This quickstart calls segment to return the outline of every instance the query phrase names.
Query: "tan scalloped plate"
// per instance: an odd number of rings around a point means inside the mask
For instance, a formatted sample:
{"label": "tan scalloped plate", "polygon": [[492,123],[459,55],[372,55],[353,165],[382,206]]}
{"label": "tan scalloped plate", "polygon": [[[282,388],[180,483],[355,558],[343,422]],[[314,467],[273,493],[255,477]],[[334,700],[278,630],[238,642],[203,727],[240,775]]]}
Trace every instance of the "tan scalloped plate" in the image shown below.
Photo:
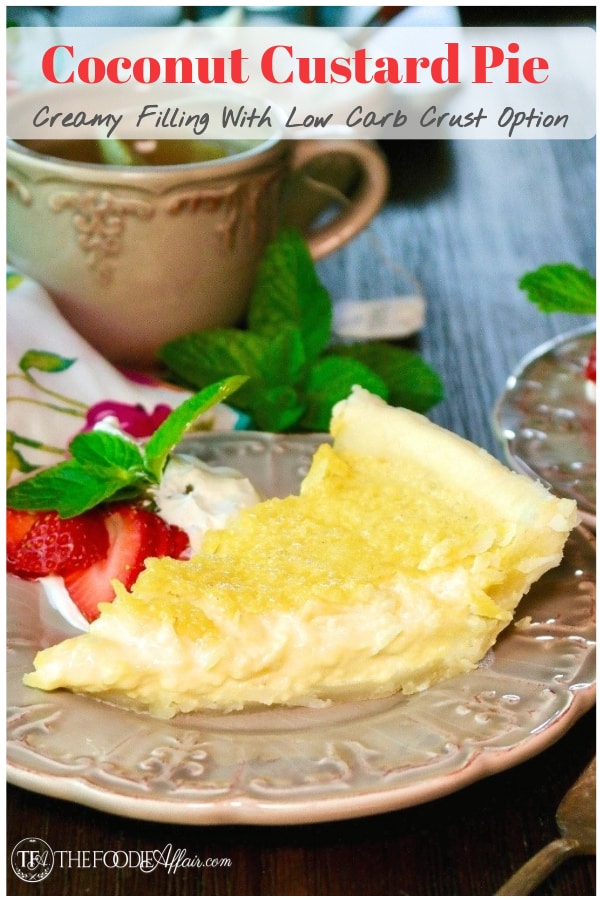
{"label": "tan scalloped plate", "polygon": [[[532,617],[528,627],[510,626],[477,670],[416,695],[362,703],[332,705],[321,709],[278,709],[222,715],[184,715],[166,722],[67,692],[45,693],[24,687],[21,680],[38,649],[74,633],[44,600],[38,585],[8,578],[8,779],[18,786],[123,816],[154,821],[189,824],[249,823],[254,824],[310,823],[375,814],[412,806],[447,794],[535,755],[561,737],[595,701],[595,550],[591,533],[580,527],[570,538],[562,565],[542,578],[519,607],[517,618]],[[246,472],[267,494],[284,494],[296,488],[321,437],[282,437],[240,432],[193,437],[186,445],[209,462],[232,465]]]}

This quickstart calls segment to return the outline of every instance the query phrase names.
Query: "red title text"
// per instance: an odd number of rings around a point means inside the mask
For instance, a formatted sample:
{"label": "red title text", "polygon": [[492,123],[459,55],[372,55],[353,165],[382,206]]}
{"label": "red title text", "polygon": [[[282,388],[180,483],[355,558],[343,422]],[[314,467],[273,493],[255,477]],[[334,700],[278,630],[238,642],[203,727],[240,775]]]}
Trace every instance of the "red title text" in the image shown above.
{"label": "red title text", "polygon": [[[48,82],[65,85],[70,83],[97,84],[241,84],[261,78],[267,83],[278,85],[293,84],[316,85],[337,84],[460,84],[460,45],[456,42],[447,42],[443,53],[437,56],[372,57],[363,49],[357,49],[351,55],[334,57],[296,56],[292,45],[284,44],[273,45],[265,50],[254,67],[241,48],[232,49],[227,56],[171,57],[140,56],[136,58],[120,55],[108,59],[98,56],[86,56],[79,58],[73,45],[57,44],[45,51],[42,58],[42,72]],[[474,84],[541,84],[548,81],[550,64],[544,57],[522,55],[519,44],[513,40],[504,47],[492,44],[472,45],[468,81]]]}

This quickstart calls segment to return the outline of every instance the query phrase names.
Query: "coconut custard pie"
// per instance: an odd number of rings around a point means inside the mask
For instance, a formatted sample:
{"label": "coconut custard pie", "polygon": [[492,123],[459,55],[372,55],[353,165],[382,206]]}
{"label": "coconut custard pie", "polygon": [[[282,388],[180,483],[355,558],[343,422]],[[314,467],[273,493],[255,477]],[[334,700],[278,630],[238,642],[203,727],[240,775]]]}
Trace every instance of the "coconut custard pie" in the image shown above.
{"label": "coconut custard pie", "polygon": [[554,497],[542,486],[512,472],[482,450],[414,413],[394,407],[359,388],[334,408],[331,426],[334,446],[324,443],[317,451],[298,496],[263,501],[238,513],[224,529],[209,531],[192,560],[152,559],[129,593],[123,587],[86,633],[39,652],[25,684],[46,690],[67,687],[168,718],[176,713],[210,709],[231,711],[258,704],[313,704],[325,701],[376,698],[400,691],[412,693],[475,667],[513,617],[516,606],[534,581],[561,561],[564,544],[577,519],[575,502]]}

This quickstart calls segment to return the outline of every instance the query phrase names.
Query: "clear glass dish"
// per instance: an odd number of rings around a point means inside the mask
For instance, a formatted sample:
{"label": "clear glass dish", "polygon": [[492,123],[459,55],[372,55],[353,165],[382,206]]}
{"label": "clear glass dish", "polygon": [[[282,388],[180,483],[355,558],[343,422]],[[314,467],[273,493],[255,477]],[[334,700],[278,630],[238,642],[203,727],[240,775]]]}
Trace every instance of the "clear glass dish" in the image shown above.
{"label": "clear glass dish", "polygon": [[591,385],[585,377],[585,364],[596,338],[595,328],[589,327],[561,336],[538,347],[521,361],[509,378],[493,412],[493,421],[509,464],[516,470],[539,480],[556,494],[576,500],[583,519],[594,528],[596,519],[596,404]]}

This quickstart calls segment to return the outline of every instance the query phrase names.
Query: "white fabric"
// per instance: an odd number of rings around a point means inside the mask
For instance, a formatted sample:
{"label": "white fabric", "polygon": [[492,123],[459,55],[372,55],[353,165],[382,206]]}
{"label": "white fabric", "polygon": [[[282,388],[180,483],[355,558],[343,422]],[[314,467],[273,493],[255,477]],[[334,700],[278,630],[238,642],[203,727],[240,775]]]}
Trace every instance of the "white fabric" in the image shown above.
{"label": "white fabric", "polygon": [[[60,314],[47,292],[31,280],[25,279],[7,292],[7,429],[17,435],[16,449],[30,464],[45,465],[56,463],[60,457],[54,453],[30,446],[19,438],[58,448],[66,448],[70,440],[85,424],[85,411],[80,405],[88,407],[103,400],[113,400],[130,404],[140,404],[150,413],[159,403],[175,407],[189,396],[188,392],[148,379],[148,383],[138,383],[113,366],[82,338]],[[18,365],[24,353],[31,350],[55,354],[75,362],[62,371],[51,372],[30,370],[30,381]],[[204,416],[203,427],[220,431],[234,429],[241,419],[228,406],[220,405]],[[78,410],[80,415],[73,415],[55,408]]]}

